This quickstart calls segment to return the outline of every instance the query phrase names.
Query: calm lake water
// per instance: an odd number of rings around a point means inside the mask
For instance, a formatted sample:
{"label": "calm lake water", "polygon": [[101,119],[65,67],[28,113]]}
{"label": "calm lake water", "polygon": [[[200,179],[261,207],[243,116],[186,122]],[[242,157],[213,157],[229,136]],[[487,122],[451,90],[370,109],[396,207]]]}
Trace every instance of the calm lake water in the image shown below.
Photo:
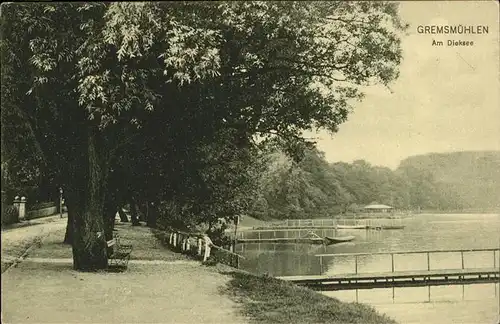
{"label": "calm lake water", "polygon": [[[242,244],[237,247],[237,252],[247,257],[241,263],[241,268],[258,273],[266,273],[273,276],[302,275],[319,274],[321,270],[319,259],[315,254],[336,253],[361,253],[426,250],[498,248],[500,245],[500,216],[489,214],[464,214],[442,215],[420,214],[403,219],[404,229],[379,231],[355,229],[347,230],[316,230],[315,233],[321,236],[337,236],[354,235],[356,239],[352,242],[328,246],[303,244],[268,244],[260,243]],[[400,288],[385,288],[323,292],[325,294],[342,300],[370,304],[382,313],[386,313],[402,324],[410,323],[455,324],[498,323],[500,311],[499,294],[499,285],[494,283],[481,284]],[[391,271],[391,255],[369,255],[358,258],[358,273]],[[354,257],[324,257],[322,270],[324,274],[351,273],[355,270]],[[465,268],[498,267],[500,263],[499,253],[490,252],[469,254],[464,253],[464,264]],[[426,254],[394,255],[395,270],[423,270],[428,268]],[[462,268],[461,253],[440,253],[430,255],[429,260],[431,269]],[[260,232],[261,237],[294,237],[303,235],[307,232],[290,231],[286,232]],[[256,238],[259,233],[247,232],[244,238]]]}

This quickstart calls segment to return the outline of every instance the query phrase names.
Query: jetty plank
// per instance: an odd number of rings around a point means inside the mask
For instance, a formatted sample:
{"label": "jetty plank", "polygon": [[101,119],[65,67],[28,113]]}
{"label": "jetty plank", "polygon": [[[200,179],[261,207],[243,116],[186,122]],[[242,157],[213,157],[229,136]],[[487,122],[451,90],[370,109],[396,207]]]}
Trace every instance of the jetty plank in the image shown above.
{"label": "jetty plank", "polygon": [[294,276],[282,276],[277,278],[282,280],[291,281],[297,283],[314,283],[338,281],[358,280],[377,280],[414,278],[421,277],[462,276],[475,275],[473,276],[482,275],[499,275],[500,271],[499,268],[472,268],[470,269],[447,269],[425,270],[404,271],[368,273],[359,273],[357,274],[353,273],[329,275],[316,275]]}

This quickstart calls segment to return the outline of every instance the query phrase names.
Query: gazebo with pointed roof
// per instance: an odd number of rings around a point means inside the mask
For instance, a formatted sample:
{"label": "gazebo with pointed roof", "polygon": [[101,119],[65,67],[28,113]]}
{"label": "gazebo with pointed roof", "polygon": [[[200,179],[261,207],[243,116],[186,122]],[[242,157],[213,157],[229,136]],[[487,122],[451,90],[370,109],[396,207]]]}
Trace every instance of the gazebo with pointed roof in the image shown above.
{"label": "gazebo with pointed roof", "polygon": [[371,203],[373,204],[368,205],[363,208],[365,212],[379,212],[384,213],[392,211],[394,208],[390,206],[382,204],[375,203]]}

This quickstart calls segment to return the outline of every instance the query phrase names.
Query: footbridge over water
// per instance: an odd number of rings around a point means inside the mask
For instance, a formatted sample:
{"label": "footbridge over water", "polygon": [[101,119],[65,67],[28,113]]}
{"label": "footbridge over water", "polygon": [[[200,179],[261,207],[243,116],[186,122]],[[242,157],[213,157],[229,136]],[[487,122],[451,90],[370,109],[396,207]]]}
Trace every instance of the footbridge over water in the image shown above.
{"label": "footbridge over water", "polygon": [[[320,254],[316,255],[320,265],[320,273],[316,275],[296,276],[283,276],[277,278],[319,290],[340,290],[422,286],[500,282],[500,248],[490,248],[488,249],[436,250],[383,252],[371,253],[354,253]],[[370,256],[386,256],[390,261],[390,271],[358,271],[359,259]],[[335,259],[340,257],[352,260],[355,272],[334,274],[324,274],[325,258]],[[426,260],[424,269],[412,269],[399,270],[397,262],[399,256],[424,255]],[[461,267],[446,268],[433,266],[433,259],[435,263],[445,255],[455,259],[461,263]],[[467,258],[471,259],[475,254],[488,255],[490,255],[488,266],[476,266],[471,261],[466,265]],[[328,272],[332,273],[334,269],[330,268]]]}

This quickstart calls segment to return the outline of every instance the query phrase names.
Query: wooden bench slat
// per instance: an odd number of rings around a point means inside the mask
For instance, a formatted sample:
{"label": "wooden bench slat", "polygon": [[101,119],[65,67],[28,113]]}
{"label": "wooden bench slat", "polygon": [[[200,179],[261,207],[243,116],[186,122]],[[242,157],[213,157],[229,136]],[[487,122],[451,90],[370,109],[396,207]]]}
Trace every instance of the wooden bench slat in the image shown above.
{"label": "wooden bench slat", "polygon": [[132,245],[128,244],[121,244],[120,236],[117,233],[114,238],[106,243],[108,247],[113,247],[112,251],[108,258],[111,265],[115,265],[127,267],[128,262],[130,258],[132,250]]}

